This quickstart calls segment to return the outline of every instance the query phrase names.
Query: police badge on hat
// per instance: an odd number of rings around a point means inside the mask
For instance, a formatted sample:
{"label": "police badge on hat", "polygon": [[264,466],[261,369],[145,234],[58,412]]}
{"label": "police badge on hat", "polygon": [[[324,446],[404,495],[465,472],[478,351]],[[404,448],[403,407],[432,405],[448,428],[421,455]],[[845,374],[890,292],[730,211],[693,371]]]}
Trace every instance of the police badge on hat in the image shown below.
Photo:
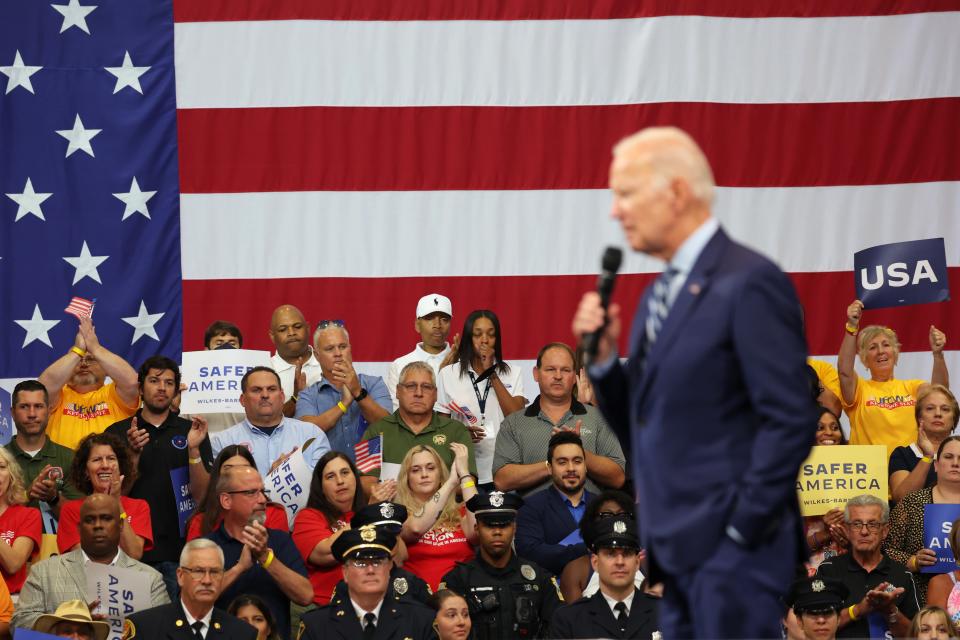
{"label": "police badge on hat", "polygon": [[825,590],[825,583],[821,580],[814,580],[811,584],[812,591],[817,592],[821,592]]}
{"label": "police badge on hat", "polygon": [[613,525],[613,530],[618,534],[622,534],[626,532],[626,524],[622,521],[616,521]]}
{"label": "police badge on hat", "polygon": [[393,586],[394,590],[397,595],[402,596],[406,594],[408,590],[409,586],[406,578],[402,577],[396,577],[393,582]]}
{"label": "police badge on hat", "polygon": [[445,444],[447,439],[446,435],[442,434],[437,434],[433,436],[433,441],[435,445],[441,446]]}
{"label": "police badge on hat", "polygon": [[521,565],[521,573],[524,578],[533,581],[536,577],[536,573],[534,569],[528,564]]}
{"label": "police badge on hat", "polygon": [[389,503],[382,503],[380,506],[380,512],[381,516],[385,519],[391,519],[394,515],[394,507]]}
{"label": "police badge on hat", "polygon": [[495,491],[490,493],[489,498],[490,505],[494,507],[498,508],[502,506],[504,502],[504,494],[499,491]]}
{"label": "police badge on hat", "polygon": [[360,532],[361,538],[364,542],[373,542],[376,538],[376,530],[372,527],[363,527]]}

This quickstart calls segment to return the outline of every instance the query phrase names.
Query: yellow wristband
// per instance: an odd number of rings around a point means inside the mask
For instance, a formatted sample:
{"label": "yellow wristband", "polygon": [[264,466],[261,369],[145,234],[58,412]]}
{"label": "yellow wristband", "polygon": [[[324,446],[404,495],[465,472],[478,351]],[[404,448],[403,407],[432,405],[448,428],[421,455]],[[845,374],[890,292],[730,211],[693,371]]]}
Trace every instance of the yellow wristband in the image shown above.
{"label": "yellow wristband", "polygon": [[469,481],[463,484],[461,484],[461,488],[464,489],[474,487],[476,486],[476,483],[472,480]]}
{"label": "yellow wristband", "polygon": [[122,512],[119,517],[123,520],[127,520],[128,518],[128,516],[126,512]]}
{"label": "yellow wristband", "polygon": [[858,332],[858,327],[854,326],[849,323],[846,323],[845,327],[845,331],[851,335],[856,336]]}
{"label": "yellow wristband", "polygon": [[263,569],[267,569],[272,563],[274,561],[275,557],[274,553],[272,549],[268,549],[268,553],[267,557],[265,561],[260,564]]}
{"label": "yellow wristband", "polygon": [[79,356],[80,358],[84,358],[87,354],[87,352],[79,348],[79,347],[74,346],[69,350]]}
{"label": "yellow wristband", "polygon": [[199,464],[203,461],[201,457],[193,458],[189,458],[188,456],[188,461],[191,465],[195,464]]}
{"label": "yellow wristband", "polygon": [[932,458],[929,456],[923,456],[920,460],[929,464],[932,463]]}
{"label": "yellow wristband", "polygon": [[347,413],[347,408],[343,403],[342,401],[338,401],[337,405],[344,415],[345,414]]}
{"label": "yellow wristband", "polygon": [[855,606],[857,605],[852,605],[847,609],[848,615],[851,621],[856,621],[859,619],[858,618],[855,614]]}

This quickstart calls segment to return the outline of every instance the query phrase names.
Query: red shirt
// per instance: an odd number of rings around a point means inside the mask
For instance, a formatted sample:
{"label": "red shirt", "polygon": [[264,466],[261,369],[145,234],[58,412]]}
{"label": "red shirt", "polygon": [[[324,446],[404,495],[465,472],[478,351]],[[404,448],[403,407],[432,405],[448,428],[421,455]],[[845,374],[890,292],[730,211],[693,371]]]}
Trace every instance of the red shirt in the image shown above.
{"label": "red shirt", "polygon": [[439,583],[444,575],[453,568],[456,562],[463,562],[473,559],[475,555],[473,547],[469,544],[461,527],[459,525],[453,530],[442,527],[435,527],[422,536],[418,542],[408,545],[408,557],[402,567],[426,581],[434,592],[437,591]]}
{"label": "red shirt", "polygon": [[[121,495],[120,500],[122,510],[127,514],[127,522],[125,526],[129,526],[133,528],[134,533],[144,539],[144,552],[153,548],[153,532],[149,504],[144,500]],[[77,499],[65,503],[61,508],[57,537],[58,551],[62,554],[67,552],[80,543],[79,527],[80,521],[80,507],[84,499]]]}
{"label": "red shirt", "polygon": [[[267,504],[265,513],[266,517],[264,526],[269,529],[276,529],[289,532],[289,526],[285,508],[275,504]],[[188,541],[204,536],[201,532],[202,514],[194,514],[188,522],[186,539]],[[223,520],[222,513],[214,526],[213,530],[219,527]]]}
{"label": "red shirt", "polygon": [[346,526],[354,515],[352,511],[345,513],[331,528],[322,512],[316,509],[305,508],[297,514],[292,535],[295,544],[304,560],[307,567],[308,576],[314,589],[314,602],[319,605],[325,605],[329,603],[335,586],[343,577],[342,568],[339,563],[328,567],[321,567],[309,562],[309,556],[318,543],[333,535],[337,531]]}
{"label": "red shirt", "polygon": [[[34,545],[28,561],[35,559],[39,552],[42,538],[42,523],[39,509],[18,505],[10,505],[0,516],[0,538],[7,544],[11,546],[18,537],[25,537],[33,541]],[[11,574],[3,569],[2,574],[10,593],[19,593],[26,578],[28,562],[24,562],[23,566],[15,573]]]}

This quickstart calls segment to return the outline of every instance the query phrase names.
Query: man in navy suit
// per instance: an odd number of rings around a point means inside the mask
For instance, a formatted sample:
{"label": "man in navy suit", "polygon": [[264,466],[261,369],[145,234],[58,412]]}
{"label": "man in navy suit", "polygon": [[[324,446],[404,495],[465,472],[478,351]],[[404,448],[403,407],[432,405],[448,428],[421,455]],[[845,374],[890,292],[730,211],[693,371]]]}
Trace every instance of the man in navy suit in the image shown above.
{"label": "man in navy suit", "polygon": [[816,417],[805,379],[806,344],[802,333],[800,307],[791,281],[769,260],[731,240],[711,215],[714,186],[711,168],[697,144],[679,128],[647,128],[616,145],[610,172],[613,217],[619,220],[631,248],[668,263],[664,272],[642,295],[630,337],[628,362],[622,365],[617,357],[622,315],[617,304],[604,311],[596,292],[584,295],[572,326],[577,337],[602,328],[600,347],[590,373],[602,411],[623,442],[630,443],[650,579],[665,582],[661,624],[664,637],[779,637],[780,597],[786,592],[804,552],[794,481],[813,441]]}

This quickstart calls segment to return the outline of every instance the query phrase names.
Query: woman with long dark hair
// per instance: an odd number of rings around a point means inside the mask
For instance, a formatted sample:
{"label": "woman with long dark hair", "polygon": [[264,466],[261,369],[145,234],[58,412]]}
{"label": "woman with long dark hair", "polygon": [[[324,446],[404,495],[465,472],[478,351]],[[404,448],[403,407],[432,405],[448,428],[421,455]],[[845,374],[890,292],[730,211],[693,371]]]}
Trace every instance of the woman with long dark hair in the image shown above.
{"label": "woman with long dark hair", "polygon": [[293,530],[293,540],[305,562],[309,578],[314,590],[314,604],[324,605],[329,603],[335,586],[343,577],[342,567],[332,554],[332,545],[342,532],[350,528],[350,521],[356,511],[365,505],[364,496],[361,486],[359,470],[346,454],[338,451],[329,451],[321,457],[314,469],[307,505],[297,513]]}
{"label": "woman with long dark hair", "polygon": [[[247,466],[257,469],[254,457],[244,445],[227,445],[215,458],[205,494],[198,502],[194,512],[187,525],[187,541],[209,534],[220,526],[223,516],[216,488],[221,474],[228,468]],[[289,527],[285,509],[279,504],[267,502],[265,527],[289,532]]]}
{"label": "woman with long dark hair", "polygon": [[500,322],[496,314],[489,310],[474,310],[466,318],[460,343],[457,362],[441,369],[438,378],[438,402],[442,412],[464,423],[472,433],[479,485],[492,485],[492,466],[496,437],[504,417],[523,408],[526,404],[520,367],[512,367],[503,360],[503,345]]}
{"label": "woman with long dark hair", "polygon": [[249,594],[244,594],[236,597],[228,606],[227,612],[257,629],[258,635],[256,640],[281,640],[276,628],[277,626],[269,607],[262,599],[255,595]]}

